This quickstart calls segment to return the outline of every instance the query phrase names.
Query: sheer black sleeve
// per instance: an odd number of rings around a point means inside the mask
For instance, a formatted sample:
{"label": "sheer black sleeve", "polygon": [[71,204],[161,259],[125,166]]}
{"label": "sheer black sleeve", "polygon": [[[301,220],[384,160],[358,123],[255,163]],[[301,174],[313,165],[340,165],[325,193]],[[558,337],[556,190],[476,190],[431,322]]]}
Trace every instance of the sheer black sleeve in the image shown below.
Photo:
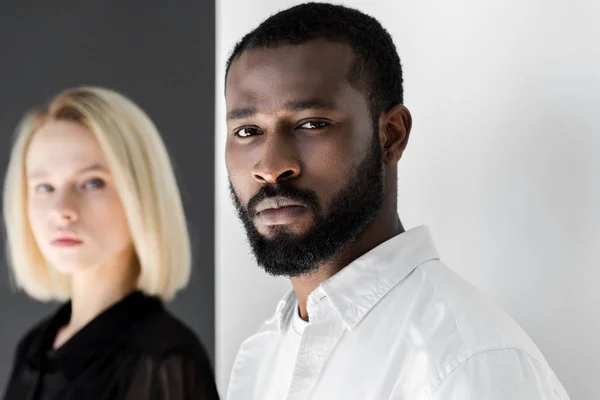
{"label": "sheer black sleeve", "polygon": [[21,339],[17,345],[16,351],[14,353],[13,360],[8,380],[5,387],[4,392],[0,391],[1,399],[6,400],[10,400],[17,397],[12,393],[16,390],[15,386],[17,386],[19,375],[20,366],[23,355],[23,339]]}
{"label": "sheer black sleeve", "polygon": [[163,359],[158,361],[148,356],[142,357],[134,374],[125,399],[130,400],[145,400],[149,399],[156,400],[215,400],[219,399],[212,371],[208,363],[182,354],[172,354]]}
{"label": "sheer black sleeve", "polygon": [[31,387],[37,383],[35,376],[28,371],[24,371],[24,363],[26,358],[32,359],[42,338],[42,334],[49,321],[45,320],[29,330],[19,341],[14,352],[12,365],[10,374],[4,389],[4,395],[0,388],[0,399],[6,400],[19,399],[24,398],[23,393],[28,393]]}

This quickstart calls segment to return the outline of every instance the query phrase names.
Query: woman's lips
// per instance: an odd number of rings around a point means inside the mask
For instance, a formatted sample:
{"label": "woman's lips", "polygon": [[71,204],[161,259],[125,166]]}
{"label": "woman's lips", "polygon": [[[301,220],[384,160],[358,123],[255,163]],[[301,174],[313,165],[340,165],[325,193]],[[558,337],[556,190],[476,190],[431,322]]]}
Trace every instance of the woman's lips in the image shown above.
{"label": "woman's lips", "polygon": [[56,239],[51,242],[52,245],[56,247],[71,247],[79,245],[83,242],[82,241],[77,239],[68,239],[64,238],[66,239]]}

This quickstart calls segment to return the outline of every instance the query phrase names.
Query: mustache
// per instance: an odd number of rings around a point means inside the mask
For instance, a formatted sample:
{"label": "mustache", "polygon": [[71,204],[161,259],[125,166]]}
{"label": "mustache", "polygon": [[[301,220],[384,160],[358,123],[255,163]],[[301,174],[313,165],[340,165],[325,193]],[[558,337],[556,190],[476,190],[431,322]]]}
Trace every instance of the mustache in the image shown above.
{"label": "mustache", "polygon": [[248,215],[252,218],[254,218],[256,214],[256,206],[262,201],[268,198],[275,197],[285,197],[291,200],[301,203],[308,208],[310,208],[314,211],[318,211],[320,207],[319,204],[318,197],[314,191],[307,189],[302,189],[280,184],[264,186],[249,200],[246,208]]}

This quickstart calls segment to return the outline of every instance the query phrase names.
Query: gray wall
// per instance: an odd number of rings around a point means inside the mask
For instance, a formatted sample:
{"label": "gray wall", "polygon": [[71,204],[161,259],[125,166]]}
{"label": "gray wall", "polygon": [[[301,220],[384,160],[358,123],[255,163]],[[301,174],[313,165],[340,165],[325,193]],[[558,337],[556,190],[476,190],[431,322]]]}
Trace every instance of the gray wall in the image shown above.
{"label": "gray wall", "polygon": [[[46,101],[53,95],[64,88],[82,84],[100,85],[117,90],[129,96],[143,108],[157,124],[176,163],[176,170],[191,227],[196,261],[191,284],[169,307],[199,334],[210,355],[214,357],[214,106],[215,4],[209,0],[191,2],[179,1],[162,2],[106,0],[102,2],[36,2],[29,6],[22,2],[3,2],[0,6],[0,173],[4,177],[13,129],[21,115],[30,107]],[[20,337],[30,326],[56,308],[57,304],[40,304],[13,289],[8,280],[8,270],[3,257],[0,263],[0,393],[4,392],[7,376],[12,364],[14,348]],[[4,242],[0,248],[4,254]]]}

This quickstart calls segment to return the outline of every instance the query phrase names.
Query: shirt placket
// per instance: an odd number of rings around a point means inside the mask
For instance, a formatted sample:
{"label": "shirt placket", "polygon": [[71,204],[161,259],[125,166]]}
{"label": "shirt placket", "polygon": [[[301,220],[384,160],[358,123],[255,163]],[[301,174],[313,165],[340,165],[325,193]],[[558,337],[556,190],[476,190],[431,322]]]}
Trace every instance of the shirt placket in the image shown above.
{"label": "shirt placket", "polygon": [[345,330],[345,326],[320,286],[310,296],[307,303],[307,307],[310,323],[303,332],[302,338],[295,365],[289,392],[287,400],[304,400],[308,399],[318,380],[324,366],[333,350],[339,341]]}

